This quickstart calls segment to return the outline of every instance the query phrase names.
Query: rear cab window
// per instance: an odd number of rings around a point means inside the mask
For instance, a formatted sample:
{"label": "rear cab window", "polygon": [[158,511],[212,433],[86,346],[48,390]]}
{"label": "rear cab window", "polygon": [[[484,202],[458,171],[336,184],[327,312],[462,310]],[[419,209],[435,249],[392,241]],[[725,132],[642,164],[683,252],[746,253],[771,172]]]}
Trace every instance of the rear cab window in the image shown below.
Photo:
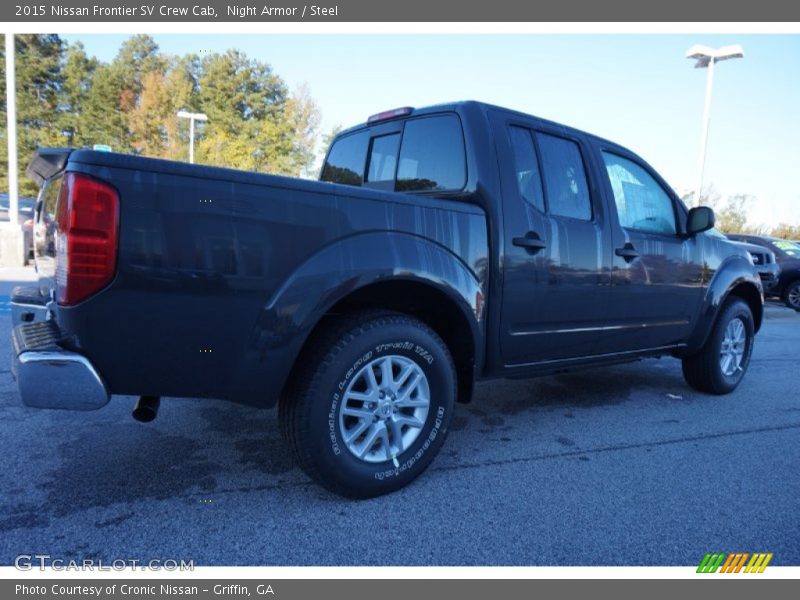
{"label": "rear cab window", "polygon": [[368,182],[393,182],[395,177],[400,139],[400,133],[395,133],[391,134],[373,137],[370,144],[369,162],[367,175],[365,181]]}
{"label": "rear cab window", "polygon": [[400,131],[387,133],[378,126],[337,138],[332,145],[322,169],[320,180],[337,183],[407,192],[437,192],[460,191],[466,184],[467,176],[465,147],[461,122],[456,113],[442,113],[409,118],[399,124]]}

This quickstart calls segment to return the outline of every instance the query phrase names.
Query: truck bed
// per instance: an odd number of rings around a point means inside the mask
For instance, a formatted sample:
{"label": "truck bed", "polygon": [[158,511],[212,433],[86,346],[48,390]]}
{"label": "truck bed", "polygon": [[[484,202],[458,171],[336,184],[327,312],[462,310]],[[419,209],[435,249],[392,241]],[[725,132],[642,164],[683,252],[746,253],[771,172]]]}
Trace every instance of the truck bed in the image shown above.
{"label": "truck bed", "polygon": [[[378,281],[385,273],[384,264],[415,265],[412,271],[452,269],[453,257],[463,266],[464,285],[484,284],[487,247],[486,217],[481,209],[468,203],[291,178],[103,152],[75,150],[62,162],[66,171],[83,173],[115,185],[120,195],[120,232],[117,276],[107,289],[74,307],[58,307],[58,322],[71,333],[65,344],[87,356],[106,380],[111,392],[224,398],[259,405],[272,405],[275,386],[267,371],[286,369],[282,362],[292,354],[298,331],[308,312],[325,310],[327,285],[361,287],[371,277]],[[138,358],[125,362],[100,350],[121,346],[122,355]],[[41,257],[44,286],[53,284],[47,280],[47,257]],[[186,371],[194,373],[187,388]]]}

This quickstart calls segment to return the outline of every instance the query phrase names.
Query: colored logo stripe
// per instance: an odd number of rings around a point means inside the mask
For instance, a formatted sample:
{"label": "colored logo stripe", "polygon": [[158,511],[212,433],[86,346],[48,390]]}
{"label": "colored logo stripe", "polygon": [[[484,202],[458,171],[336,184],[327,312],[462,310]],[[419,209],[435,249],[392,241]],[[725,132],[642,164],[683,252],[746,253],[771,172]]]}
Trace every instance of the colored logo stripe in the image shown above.
{"label": "colored logo stripe", "polygon": [[765,553],[761,553],[757,554],[754,554],[744,571],[746,573],[761,573],[765,570],[773,555],[772,553],[767,554]]}
{"label": "colored logo stripe", "polygon": [[724,559],[725,559],[725,554],[707,553],[701,563],[697,570],[698,573],[715,573]]}
{"label": "colored logo stripe", "polygon": [[739,572],[750,555],[747,553],[730,553],[720,572],[725,573],[730,573]]}
{"label": "colored logo stripe", "polygon": [[707,553],[698,567],[696,572],[701,573],[715,573],[719,570],[720,573],[740,573],[744,567],[744,573],[763,573],[773,556],[772,553],[728,553],[727,555],[723,553]]}

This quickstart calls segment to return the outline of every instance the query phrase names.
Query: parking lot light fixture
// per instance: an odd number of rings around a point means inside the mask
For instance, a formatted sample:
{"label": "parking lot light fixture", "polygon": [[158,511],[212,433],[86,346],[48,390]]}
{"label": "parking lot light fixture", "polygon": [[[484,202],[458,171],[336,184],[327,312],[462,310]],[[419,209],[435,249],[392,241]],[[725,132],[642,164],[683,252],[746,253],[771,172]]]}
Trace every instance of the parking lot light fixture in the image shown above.
{"label": "parking lot light fixture", "polygon": [[177,113],[178,118],[184,118],[189,119],[190,124],[189,147],[189,162],[194,164],[194,141],[195,121],[207,121],[208,119],[207,115],[203,113],[196,113],[182,110]]}
{"label": "parking lot light fixture", "polygon": [[721,61],[738,58],[743,58],[744,54],[742,46],[737,44],[724,46],[715,49],[704,45],[694,45],[687,50],[686,58],[695,60],[695,68],[708,68],[701,135],[697,185],[695,186],[694,204],[699,205],[703,181],[709,123],[715,64]]}

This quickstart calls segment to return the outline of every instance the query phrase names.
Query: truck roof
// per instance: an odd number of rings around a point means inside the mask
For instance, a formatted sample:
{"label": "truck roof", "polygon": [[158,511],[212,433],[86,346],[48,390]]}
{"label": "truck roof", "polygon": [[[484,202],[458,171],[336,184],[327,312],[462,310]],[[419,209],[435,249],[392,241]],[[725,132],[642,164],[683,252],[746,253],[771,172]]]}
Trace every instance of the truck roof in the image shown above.
{"label": "truck roof", "polygon": [[[491,110],[499,110],[525,118],[532,119],[562,130],[567,133],[581,134],[605,145],[620,148],[625,148],[619,144],[591,133],[547,119],[528,113],[484,102],[473,100],[462,100],[416,108],[408,115],[402,115],[395,118],[399,119],[440,112],[457,111],[461,108],[476,107],[485,113]],[[343,135],[373,126],[374,123],[365,122],[342,130],[337,136]]]}

